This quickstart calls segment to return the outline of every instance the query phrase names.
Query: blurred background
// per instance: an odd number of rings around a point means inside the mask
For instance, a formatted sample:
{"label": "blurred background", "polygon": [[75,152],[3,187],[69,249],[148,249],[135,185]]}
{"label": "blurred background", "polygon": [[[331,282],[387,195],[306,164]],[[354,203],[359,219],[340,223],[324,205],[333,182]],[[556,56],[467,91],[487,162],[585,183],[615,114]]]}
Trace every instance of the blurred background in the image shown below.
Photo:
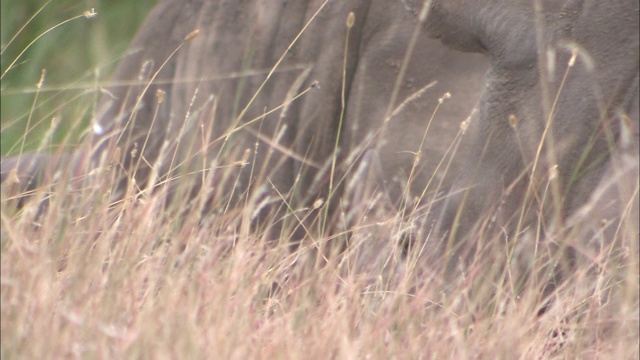
{"label": "blurred background", "polygon": [[[0,155],[4,156],[37,149],[55,151],[61,146],[73,146],[89,123],[98,96],[97,83],[108,80],[118,61],[122,57],[137,29],[157,0],[1,0],[0,5],[1,82],[0,105]],[[80,15],[93,8],[97,16],[88,19]],[[36,86],[42,77],[43,82],[40,88]]]}

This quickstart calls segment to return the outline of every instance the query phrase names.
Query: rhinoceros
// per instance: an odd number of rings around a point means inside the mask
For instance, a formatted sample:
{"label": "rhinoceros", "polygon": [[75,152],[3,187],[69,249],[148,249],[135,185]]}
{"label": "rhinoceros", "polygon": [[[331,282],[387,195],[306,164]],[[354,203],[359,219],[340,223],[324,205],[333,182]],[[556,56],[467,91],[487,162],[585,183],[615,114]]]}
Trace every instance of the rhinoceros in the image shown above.
{"label": "rhinoceros", "polygon": [[[283,1],[268,4],[256,1],[162,1],[147,18],[98,103],[92,135],[86,147],[63,157],[63,163],[82,168],[99,166],[109,154],[118,154],[123,170],[120,190],[135,188],[137,192],[189,178],[215,189],[217,200],[208,209],[222,212],[231,204],[250,204],[261,210],[266,203],[296,211],[328,198],[334,211],[359,187],[378,186],[396,210],[413,209],[422,218],[419,233],[432,253],[454,259],[474,251],[474,239],[489,230],[515,235],[532,228],[551,233],[596,212],[583,208],[609,196],[608,188],[621,186],[609,178],[632,177],[630,193],[613,192],[623,205],[627,195],[637,198],[637,176],[630,169],[637,168],[638,80],[638,3],[629,0],[606,5],[597,1],[424,1],[382,1]],[[13,159],[3,163],[3,177],[15,166],[27,177],[51,158],[37,153],[26,166]],[[203,180],[213,173],[211,185]],[[369,170],[358,163],[373,163]]]}

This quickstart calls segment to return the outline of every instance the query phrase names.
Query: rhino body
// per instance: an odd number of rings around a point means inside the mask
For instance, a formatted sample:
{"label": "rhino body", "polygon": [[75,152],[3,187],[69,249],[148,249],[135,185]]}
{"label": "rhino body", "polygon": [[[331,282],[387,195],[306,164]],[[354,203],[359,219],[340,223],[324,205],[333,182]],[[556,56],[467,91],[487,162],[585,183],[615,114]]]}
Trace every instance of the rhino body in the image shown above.
{"label": "rhino body", "polygon": [[[147,163],[153,164],[165,139],[171,143],[168,152],[197,166],[215,159],[218,165],[228,165],[243,158],[246,149],[252,151],[248,161],[256,166],[249,176],[250,167],[239,170],[245,178],[237,192],[242,195],[252,184],[265,184],[267,177],[282,194],[293,190],[291,201],[303,204],[326,195],[334,153],[343,175],[367,149],[376,149],[383,163],[383,176],[395,201],[413,201],[413,196],[422,192],[477,99],[488,63],[479,56],[465,57],[420,33],[403,78],[399,79],[401,67],[407,55],[409,42],[419,24],[416,15],[400,1],[352,1],[328,2],[298,39],[294,40],[321,5],[323,1],[283,2],[268,5],[253,1],[230,3],[215,1],[196,2],[168,1],[156,7],[130,47],[140,51],[126,58],[115,74],[115,83],[153,74],[192,29],[199,28],[201,34],[172,57],[157,75],[157,79],[168,79],[168,85],[159,80],[146,89],[144,80],[137,90],[123,87],[111,90],[116,99],[129,99],[125,104],[105,97],[99,106],[98,128],[122,138],[117,145],[129,149],[132,143],[140,144],[151,130],[151,141],[141,153]],[[409,199],[401,199],[417,152],[424,154],[414,174]],[[422,139],[439,100],[448,91],[454,97],[440,108],[422,146]],[[142,90],[146,90],[133,123],[123,127],[127,136],[121,137],[123,126]],[[401,103],[433,82],[437,83],[392,116]],[[165,102],[156,110],[156,90],[165,90]],[[267,74],[285,52],[283,60],[260,90]],[[345,24],[350,11],[356,16],[350,30]],[[298,100],[290,100],[305,89],[311,89]],[[267,115],[262,115],[284,104],[283,108]],[[292,183],[300,175],[300,185]],[[398,94],[391,99],[396,86]],[[138,168],[141,178],[146,173]]]}
{"label": "rhino body", "polygon": [[[528,229],[563,237],[564,221],[569,217],[572,226],[594,228],[596,233],[608,232],[610,236],[621,231],[620,216],[629,210],[637,216],[638,200],[638,132],[639,10],[637,1],[602,2],[598,1],[494,1],[488,2],[435,0],[426,24],[427,32],[449,46],[463,51],[482,53],[490,60],[491,64],[477,114],[471,123],[475,130],[467,163],[453,186],[439,222],[440,234],[448,233],[448,244],[460,250],[466,248],[461,239],[473,240],[475,234],[491,229],[512,236]],[[575,220],[577,213],[582,213],[580,226]],[[638,226],[636,221],[634,231],[636,239]]]}
{"label": "rhino body", "polygon": [[[87,147],[70,156],[70,163],[84,162],[90,152],[94,167],[110,154],[121,153],[123,189],[134,179],[138,188],[192,176],[203,178],[212,174],[213,183],[218,201],[209,208],[221,212],[229,203],[276,204],[277,209],[310,207],[317,199],[333,198],[332,207],[340,206],[340,196],[356,187],[378,187],[396,210],[420,209],[432,220],[424,220],[421,235],[436,255],[454,247],[449,257],[456,258],[473,249],[474,229],[518,233],[535,225],[552,232],[550,219],[563,220],[582,211],[592,194],[602,187],[620,188],[618,181],[603,186],[611,172],[631,174],[631,192],[613,191],[623,204],[637,194],[637,179],[629,168],[637,167],[638,81],[638,3],[626,0],[604,5],[597,1],[542,1],[543,11],[536,11],[530,1],[433,1],[426,22],[420,21],[421,1],[318,1],[195,1],[167,0],[158,4],[145,21],[97,105],[95,129]],[[363,157],[379,164],[374,172],[356,166]],[[47,157],[35,156],[31,175]],[[437,196],[451,186],[442,206]],[[459,126],[472,113],[464,135]],[[574,66],[567,68],[573,50],[577,56]],[[199,29],[198,37],[184,41],[194,29]],[[431,229],[434,218],[438,221],[436,233]],[[453,98],[440,101],[448,91]]]}
{"label": "rhino body", "polygon": [[[397,206],[414,206],[432,199],[424,195],[442,191],[460,162],[454,142],[462,123],[476,104],[489,63],[481,56],[463,56],[418,30],[413,49],[408,47],[420,24],[415,8],[399,1],[287,1],[267,4],[255,1],[168,1],[160,2],[150,14],[135,37],[98,104],[90,150],[82,149],[82,153],[91,152],[94,164],[119,147],[125,171],[121,188],[133,177],[140,189],[144,189],[153,168],[160,181],[187,174],[228,167],[242,160],[250,165],[216,175],[216,189],[221,189],[221,199],[232,193],[236,203],[251,198],[258,203],[279,198],[272,186],[294,206],[304,206],[327,197],[330,183],[339,188],[365,152],[373,149],[381,159],[383,183]],[[200,34],[188,43],[183,40],[195,28]],[[440,100],[447,92],[452,95],[436,111]],[[353,25],[350,29],[346,24],[349,13],[353,13]],[[408,58],[406,71],[401,74],[403,64]],[[331,180],[334,160],[336,169]]]}

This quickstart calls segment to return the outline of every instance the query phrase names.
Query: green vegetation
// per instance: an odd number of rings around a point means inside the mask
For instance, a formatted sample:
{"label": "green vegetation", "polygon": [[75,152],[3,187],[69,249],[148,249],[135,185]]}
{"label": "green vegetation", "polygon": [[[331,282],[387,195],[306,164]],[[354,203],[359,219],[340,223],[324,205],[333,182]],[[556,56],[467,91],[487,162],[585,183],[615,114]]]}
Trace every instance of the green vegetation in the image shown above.
{"label": "green vegetation", "polygon": [[[29,129],[26,138],[25,151],[41,147],[43,138],[49,131],[55,117],[57,129],[51,143],[46,146],[74,143],[82,129],[88,123],[97,94],[95,90],[98,83],[107,80],[136,30],[156,0],[111,0],[107,1],[89,0],[33,0],[29,1],[1,1],[1,70],[3,74],[1,85],[1,155],[15,154],[19,151],[28,121]],[[93,8],[98,16],[88,19],[80,15]],[[46,70],[41,89],[36,89],[44,70]],[[73,129],[70,140],[63,139]],[[7,69],[17,59],[12,69]],[[38,40],[28,45],[41,35]]]}

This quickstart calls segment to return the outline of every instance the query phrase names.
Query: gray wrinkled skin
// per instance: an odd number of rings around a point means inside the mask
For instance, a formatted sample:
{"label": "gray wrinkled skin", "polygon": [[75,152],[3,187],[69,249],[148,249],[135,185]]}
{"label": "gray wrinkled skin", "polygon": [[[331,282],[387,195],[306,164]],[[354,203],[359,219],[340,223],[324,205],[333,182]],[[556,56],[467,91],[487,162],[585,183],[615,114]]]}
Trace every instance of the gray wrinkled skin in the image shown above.
{"label": "gray wrinkled skin", "polygon": [[[484,229],[513,235],[539,225],[543,232],[557,232],[562,225],[557,222],[574,214],[566,224],[583,227],[601,221],[611,224],[615,233],[616,218],[628,204],[637,214],[638,154],[638,73],[639,69],[638,2],[633,0],[608,2],[596,1],[540,1],[543,10],[537,14],[531,1],[492,1],[436,0],[426,24],[427,32],[452,48],[484,54],[491,63],[477,116],[471,122],[474,133],[467,163],[455,182],[439,221],[439,232],[448,234],[447,245],[460,250],[455,256],[463,256],[463,238],[473,245],[473,234]],[[576,55],[575,64],[568,68],[573,49]],[[445,250],[440,242],[438,250]]]}

